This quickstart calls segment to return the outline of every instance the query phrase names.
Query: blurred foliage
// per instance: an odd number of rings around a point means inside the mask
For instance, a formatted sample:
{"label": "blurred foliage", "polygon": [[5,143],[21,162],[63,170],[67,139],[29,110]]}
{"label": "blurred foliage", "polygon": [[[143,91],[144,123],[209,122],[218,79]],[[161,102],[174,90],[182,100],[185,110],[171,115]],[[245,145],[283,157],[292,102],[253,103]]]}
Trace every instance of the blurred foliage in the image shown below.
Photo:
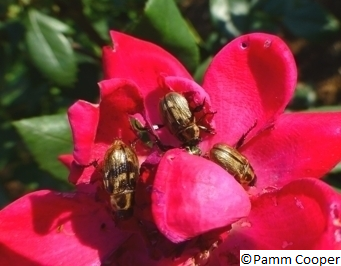
{"label": "blurred foliage", "polygon": [[315,1],[307,0],[288,0],[284,1],[276,0],[210,0],[210,8],[213,19],[221,31],[228,36],[235,37],[245,32],[254,31],[266,31],[277,35],[283,27],[295,36],[314,39],[319,38],[338,31],[340,26],[338,20],[321,7],[321,5]]}
{"label": "blurred foliage", "polygon": [[[292,110],[308,110],[312,108],[337,109],[341,99],[341,33],[340,29],[341,13],[341,1],[322,0],[169,0],[20,0],[2,0],[0,4],[0,159],[0,208],[16,198],[35,189],[71,190],[71,186],[67,182],[67,170],[57,160],[58,155],[72,152],[71,136],[65,113],[68,107],[78,99],[96,102],[98,97],[97,83],[101,78],[101,46],[111,45],[108,33],[109,29],[115,29],[156,43],[175,55],[200,83],[204,72],[215,53],[224,45],[238,35],[255,31],[269,32],[278,35],[286,41],[296,56],[300,77],[296,94],[288,108]],[[328,178],[328,183],[341,188],[340,181],[336,181],[340,176],[341,168],[339,165]]]}
{"label": "blurred foliage", "polygon": [[76,63],[75,56],[71,44],[65,35],[69,32],[71,32],[71,28],[66,24],[65,24],[60,21],[45,15],[33,9],[29,9],[27,16],[25,41],[28,53],[31,56],[32,62],[41,73],[57,85],[66,86],[72,86],[76,78]]}
{"label": "blurred foliage", "polygon": [[58,178],[65,182],[68,173],[65,167],[60,167],[60,163],[56,159],[56,155],[69,153],[71,152],[70,148],[72,145],[72,141],[66,114],[60,114],[58,115],[41,116],[39,117],[29,118],[13,122],[15,127],[35,159],[43,170],[50,172],[53,177]]}

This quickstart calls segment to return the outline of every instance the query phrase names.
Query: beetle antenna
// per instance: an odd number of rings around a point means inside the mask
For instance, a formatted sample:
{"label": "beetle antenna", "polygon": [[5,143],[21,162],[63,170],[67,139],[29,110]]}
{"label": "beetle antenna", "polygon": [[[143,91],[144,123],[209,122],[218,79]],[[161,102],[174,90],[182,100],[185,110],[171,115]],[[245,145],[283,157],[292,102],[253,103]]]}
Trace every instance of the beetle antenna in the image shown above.
{"label": "beetle antenna", "polygon": [[235,145],[236,150],[237,149],[241,147],[244,143],[247,136],[251,131],[251,130],[255,128],[258,122],[257,118],[254,123],[241,137],[237,142]]}
{"label": "beetle antenna", "polygon": [[206,102],[206,98],[204,98],[203,102],[199,105],[195,107],[192,111],[193,113],[197,112],[201,112],[199,111],[203,110],[203,108]]}
{"label": "beetle antenna", "polygon": [[197,122],[198,123],[199,123],[208,115],[213,115],[217,113],[217,111],[213,111],[215,112],[208,112],[202,115]]}

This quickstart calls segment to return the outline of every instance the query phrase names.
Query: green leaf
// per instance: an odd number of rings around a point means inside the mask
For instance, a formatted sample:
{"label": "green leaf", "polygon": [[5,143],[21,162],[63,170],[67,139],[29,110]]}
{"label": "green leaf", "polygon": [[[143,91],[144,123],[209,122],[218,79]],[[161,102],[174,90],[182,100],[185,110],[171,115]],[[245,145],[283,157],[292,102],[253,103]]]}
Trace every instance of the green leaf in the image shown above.
{"label": "green leaf", "polygon": [[294,110],[302,110],[307,109],[315,105],[316,101],[316,93],[313,87],[309,84],[301,82],[298,82],[294,95],[288,107],[287,108]]}
{"label": "green leaf", "polygon": [[339,25],[336,19],[326,12],[318,3],[314,1],[308,0],[294,1],[298,3],[295,3],[291,0],[286,13],[282,20],[284,24],[291,32],[297,36],[309,38],[315,38],[319,35],[329,31],[335,31],[339,29]]}
{"label": "green leaf", "polygon": [[331,173],[341,173],[341,163],[338,163],[331,171]]}
{"label": "green leaf", "polygon": [[191,31],[185,20],[182,17],[174,1],[175,0],[149,0],[146,5],[143,16],[136,26],[133,31],[133,35],[153,42],[161,46],[167,50],[180,60],[185,65],[189,71],[194,71],[199,63],[199,49],[196,43],[194,34]]}
{"label": "green leaf", "polygon": [[65,114],[59,115],[44,116],[20,120],[13,123],[28,148],[38,163],[41,169],[45,170],[52,174],[55,177],[61,180],[67,181],[68,171],[57,159],[59,155],[73,152],[72,151],[72,141],[69,124]]}
{"label": "green leaf", "polygon": [[235,37],[240,35],[248,29],[249,25],[249,16],[251,5],[250,0],[210,0],[210,12],[214,22],[215,22],[219,29],[223,31],[227,36],[231,37]]}
{"label": "green leaf", "polygon": [[[341,193],[341,184],[339,176],[340,175],[335,174],[336,172],[332,170],[331,174],[330,174],[323,178],[323,182],[324,181],[331,186],[339,193]],[[339,172],[337,173],[339,174]]]}
{"label": "green leaf", "polygon": [[69,27],[65,24],[51,17],[45,15],[35,10],[31,9],[28,13],[26,40],[28,51],[34,64],[47,78],[62,86],[71,86],[76,79],[77,67],[74,52],[69,41],[63,33],[69,31]]}
{"label": "green leaf", "polygon": [[273,0],[264,0],[259,2],[259,7],[265,12],[277,17],[275,21],[280,21],[290,32],[299,37],[312,38],[317,38],[331,32],[335,32],[340,29],[339,22],[316,1],[310,0],[287,0],[283,1]]}
{"label": "green leaf", "polygon": [[337,105],[333,106],[328,105],[330,106],[323,106],[310,108],[305,111],[307,112],[341,112],[341,106]]}
{"label": "green leaf", "polygon": [[210,56],[200,64],[197,68],[193,76],[195,80],[198,84],[202,84],[204,75],[207,69],[213,58],[214,57]]}
{"label": "green leaf", "polygon": [[249,17],[250,23],[248,32],[254,32],[261,31],[276,34],[280,31],[281,25],[276,21],[274,21],[273,14],[271,13],[266,13],[260,10],[254,9],[251,13]]}

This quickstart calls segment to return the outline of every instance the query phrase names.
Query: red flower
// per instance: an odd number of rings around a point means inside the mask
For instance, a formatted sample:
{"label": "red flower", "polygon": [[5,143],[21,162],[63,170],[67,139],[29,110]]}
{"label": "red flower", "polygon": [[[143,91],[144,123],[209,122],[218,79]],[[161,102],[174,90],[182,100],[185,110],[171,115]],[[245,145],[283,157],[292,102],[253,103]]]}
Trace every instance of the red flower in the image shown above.
{"label": "red flower", "polygon": [[[296,80],[296,69],[292,55],[286,45],[277,37],[265,34],[251,34],[237,38],[222,49],[208,68],[202,88],[196,84],[177,60],[159,47],[113,31],[114,47],[105,47],[103,51],[105,79],[99,83],[102,100],[97,106],[80,100],[68,110],[74,141],[74,155],[65,155],[60,158],[70,169],[69,181],[76,185],[76,193],[35,192],[23,197],[2,210],[0,216],[0,263],[5,264],[61,264],[98,265],[103,262],[119,265],[187,265],[196,264],[223,265],[238,264],[239,249],[341,249],[341,197],[318,179],[327,173],[341,158],[341,113],[282,113],[292,96]],[[245,141],[238,150],[247,157],[257,177],[255,184],[246,190],[229,174],[219,166],[205,158],[189,154],[182,149],[171,149],[163,154],[155,147],[151,150],[138,141],[136,148],[142,167],[136,191],[135,219],[115,225],[111,217],[107,194],[103,191],[101,167],[83,167],[97,161],[100,166],[105,152],[115,138],[120,137],[127,143],[134,141],[136,134],[128,122],[131,116],[148,125],[162,124],[158,108],[158,101],[170,90],[183,93],[192,108],[204,103],[202,112],[195,113],[198,123],[216,131],[215,135],[203,132],[199,147],[205,154],[215,143],[223,142],[233,146],[245,135]],[[181,143],[164,128],[155,131],[164,145],[180,147]],[[215,111],[215,115],[202,115]]]}

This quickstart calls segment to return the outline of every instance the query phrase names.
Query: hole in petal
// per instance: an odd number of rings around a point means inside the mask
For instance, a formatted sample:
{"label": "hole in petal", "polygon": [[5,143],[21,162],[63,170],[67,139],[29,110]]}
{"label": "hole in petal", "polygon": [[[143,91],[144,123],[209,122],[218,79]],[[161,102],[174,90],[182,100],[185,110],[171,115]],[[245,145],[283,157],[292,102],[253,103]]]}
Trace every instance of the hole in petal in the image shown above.
{"label": "hole in petal", "polygon": [[337,229],[336,231],[335,229],[334,236],[336,242],[341,242],[341,229]]}
{"label": "hole in petal", "polygon": [[339,216],[339,212],[337,206],[338,208],[338,205],[334,203],[334,204],[331,205],[332,213],[331,213],[333,218],[338,218]]}
{"label": "hole in petal", "polygon": [[167,157],[167,159],[171,161],[173,161],[175,157],[176,156],[171,156],[173,155]]}
{"label": "hole in petal", "polygon": [[264,43],[264,48],[269,48],[271,46],[272,42],[271,40],[266,40]]}
{"label": "hole in petal", "polygon": [[242,41],[240,45],[241,49],[243,49],[244,50],[248,48],[249,45],[248,42],[244,41],[243,42]]}
{"label": "hole in petal", "polygon": [[335,203],[331,205],[331,216],[333,220],[333,224],[334,226],[338,226],[341,227],[341,222],[340,215],[338,207],[338,204]]}

